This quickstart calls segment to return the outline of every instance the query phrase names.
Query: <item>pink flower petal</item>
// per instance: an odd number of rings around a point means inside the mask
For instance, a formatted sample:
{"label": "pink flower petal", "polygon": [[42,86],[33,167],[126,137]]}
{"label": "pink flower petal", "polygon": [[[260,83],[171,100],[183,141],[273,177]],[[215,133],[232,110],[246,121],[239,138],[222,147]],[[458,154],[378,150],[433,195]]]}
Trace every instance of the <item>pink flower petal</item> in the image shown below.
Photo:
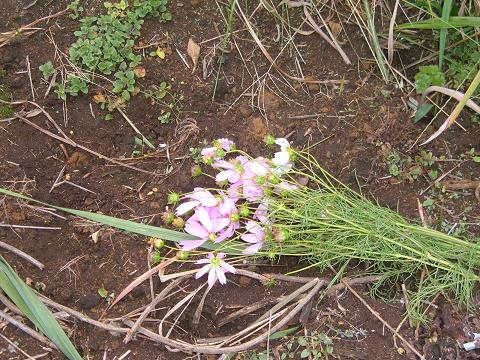
{"label": "pink flower petal", "polygon": [[209,232],[203,227],[201,223],[194,221],[187,221],[185,225],[185,232],[188,232],[187,233],[198,237],[204,239],[208,238],[209,234]]}
{"label": "pink flower petal", "polygon": [[208,191],[204,190],[200,190],[198,191],[196,190],[192,196],[195,199],[199,201],[202,205],[207,207],[216,206],[218,203],[218,199],[212,194]]}
{"label": "pink flower petal", "polygon": [[213,229],[214,227],[211,219],[209,214],[204,207],[198,207],[195,213],[198,217],[200,222],[204,227],[207,231],[209,233],[214,233]]}
{"label": "pink flower petal", "polygon": [[246,242],[251,243],[259,243],[257,242],[261,241],[256,235],[252,234],[245,234],[241,236],[241,239]]}
{"label": "pink flower petal", "polygon": [[226,283],[226,279],[225,275],[223,271],[220,267],[216,267],[215,269],[216,275],[217,276],[220,283],[221,284],[225,285]]}
{"label": "pink flower petal", "polygon": [[215,178],[216,182],[222,182],[229,179],[232,174],[234,175],[236,173],[232,170],[225,170],[218,173]]}
{"label": "pink flower petal", "polygon": [[211,167],[217,168],[221,168],[229,170],[233,170],[235,169],[235,165],[231,163],[224,160],[220,160],[211,165],[213,166]]}
{"label": "pink flower petal", "polygon": [[207,241],[204,239],[200,240],[188,240],[180,241],[180,243],[179,243],[182,248],[182,250],[187,250],[187,251],[195,249],[199,247],[205,243]]}
{"label": "pink flower petal", "polygon": [[224,272],[229,273],[235,274],[236,273],[236,269],[231,265],[223,261],[222,261],[220,265]]}
{"label": "pink flower petal", "polygon": [[217,277],[216,273],[215,268],[212,267],[209,272],[208,278],[208,282],[210,289],[214,285],[217,279]]}
{"label": "pink flower petal", "polygon": [[211,261],[207,258],[203,258],[205,259],[201,259],[195,262],[195,264],[209,264]]}
{"label": "pink flower petal", "polygon": [[242,253],[248,255],[250,255],[258,252],[261,247],[263,246],[263,242],[259,242],[257,243],[252,245],[246,248]]}
{"label": "pink flower petal", "polygon": [[[195,278],[198,279],[207,273],[212,267],[212,265],[210,264],[208,264],[204,266],[196,273]],[[204,259],[207,260],[208,262],[208,259]]]}
{"label": "pink flower petal", "polygon": [[193,200],[195,201],[189,201],[181,204],[177,207],[175,212],[177,216],[183,215],[184,214],[196,207],[196,206],[200,204],[199,201]]}
{"label": "pink flower petal", "polygon": [[212,233],[214,233],[218,232],[228,226],[230,222],[230,219],[228,218],[218,218],[214,220],[212,227]]}

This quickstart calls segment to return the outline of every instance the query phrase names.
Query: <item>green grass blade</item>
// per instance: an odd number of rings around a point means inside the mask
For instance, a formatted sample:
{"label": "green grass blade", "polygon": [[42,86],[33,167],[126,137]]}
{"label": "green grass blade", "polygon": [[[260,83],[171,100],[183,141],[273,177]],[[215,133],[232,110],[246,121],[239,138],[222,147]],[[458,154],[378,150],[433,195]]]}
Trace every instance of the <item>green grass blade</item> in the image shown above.
{"label": "green grass blade", "polygon": [[[444,59],[444,55],[448,30],[447,28],[442,28],[441,30],[440,28],[439,50],[439,67],[441,71],[443,65]],[[450,14],[452,6],[452,0],[445,0],[443,5],[442,14],[442,20],[447,23],[449,22]]]}
{"label": "green grass blade", "polygon": [[[122,230],[146,236],[159,238],[177,243],[184,240],[198,240],[198,238],[183,232],[179,232],[171,230],[135,222],[133,221],[121,219],[106,215],[56,206],[52,205],[0,187],[0,194],[4,194],[10,196],[37,203],[44,205],[90,220]],[[231,255],[240,255],[247,245],[243,246],[238,244],[216,244],[210,241],[203,244],[201,248],[208,250],[220,250]]]}
{"label": "green grass blade", "polygon": [[1,255],[0,258],[0,287],[25,315],[47,337],[71,360],[82,360],[82,358],[47,307],[43,304],[33,292],[22,280]]}
{"label": "green grass blade", "polygon": [[480,27],[480,17],[467,17],[453,16],[449,18],[448,23],[441,18],[433,18],[425,20],[397,25],[397,29],[438,29],[443,29],[469,27]]}
{"label": "green grass blade", "polygon": [[198,240],[197,237],[184,233],[162,228],[135,222],[129,220],[125,220],[105,215],[91,212],[66,208],[52,205],[36,200],[24,195],[15,192],[0,188],[0,194],[4,194],[10,196],[34,202],[54,208],[83,218],[97,222],[123,230],[141,235],[157,237],[166,240],[177,242],[184,240]]}
{"label": "green grass blade", "polygon": [[385,60],[379,41],[376,31],[374,21],[372,14],[370,10],[370,5],[368,0],[364,0],[364,4],[367,18],[367,22],[375,53],[374,55],[378,66],[384,80],[388,82],[388,72],[385,64]]}

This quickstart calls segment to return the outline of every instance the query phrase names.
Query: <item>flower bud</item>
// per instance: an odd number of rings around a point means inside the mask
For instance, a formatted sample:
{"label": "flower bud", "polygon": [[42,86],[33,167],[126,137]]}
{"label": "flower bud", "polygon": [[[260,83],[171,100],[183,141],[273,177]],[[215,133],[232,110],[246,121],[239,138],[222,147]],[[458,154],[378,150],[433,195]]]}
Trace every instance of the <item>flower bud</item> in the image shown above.
{"label": "flower bud", "polygon": [[180,195],[178,193],[174,192],[171,192],[168,194],[167,203],[171,205],[177,205],[180,200]]}
{"label": "flower bud", "polygon": [[211,166],[212,165],[214,161],[213,157],[207,157],[203,158],[203,162],[208,166]]}
{"label": "flower bud", "polygon": [[196,178],[197,177],[201,176],[203,173],[202,168],[198,165],[196,165],[192,167],[191,171],[192,177]]}
{"label": "flower bud", "polygon": [[275,144],[275,140],[276,140],[275,136],[274,136],[271,134],[267,134],[264,139],[264,143],[265,142],[267,146],[271,146]]}
{"label": "flower bud", "polygon": [[174,213],[170,211],[167,211],[162,213],[161,218],[165,225],[171,225],[175,218],[175,217]]}
{"label": "flower bud", "polygon": [[156,249],[160,249],[165,245],[165,241],[162,239],[154,237],[150,237],[147,241],[147,242],[149,245],[153,245]]}
{"label": "flower bud", "polygon": [[238,222],[240,219],[240,215],[238,213],[234,213],[230,216],[230,220],[233,222]]}
{"label": "flower bud", "polygon": [[179,250],[177,254],[179,259],[184,261],[189,259],[190,254],[189,252],[184,250]]}
{"label": "flower bud", "polygon": [[240,208],[240,215],[243,217],[248,217],[250,213],[250,209],[246,205],[242,205]]}
{"label": "flower bud", "polygon": [[151,254],[151,260],[154,265],[160,263],[162,259],[162,256],[160,252],[158,251],[156,251]]}
{"label": "flower bud", "polygon": [[172,225],[175,227],[181,229],[185,226],[185,221],[184,219],[180,217],[177,217],[173,220]]}

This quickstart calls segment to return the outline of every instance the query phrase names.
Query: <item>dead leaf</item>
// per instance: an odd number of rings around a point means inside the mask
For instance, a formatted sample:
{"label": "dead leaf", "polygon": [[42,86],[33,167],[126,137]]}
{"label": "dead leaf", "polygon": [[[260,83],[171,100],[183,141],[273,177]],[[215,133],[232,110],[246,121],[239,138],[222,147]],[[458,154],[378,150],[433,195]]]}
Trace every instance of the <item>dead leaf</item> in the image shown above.
{"label": "dead leaf", "polygon": [[134,71],[137,78],[142,78],[146,76],[146,69],[142,67],[136,67]]}
{"label": "dead leaf", "polygon": [[91,237],[93,241],[95,244],[98,243],[99,239],[99,234],[100,236],[101,229],[91,234]]}
{"label": "dead leaf", "polygon": [[93,98],[95,102],[96,103],[104,103],[106,102],[106,98],[105,95],[101,94],[96,94],[96,96],[95,94]]}
{"label": "dead leaf", "polygon": [[340,24],[333,21],[329,21],[328,24],[329,27],[332,33],[332,35],[336,38],[334,39],[338,39],[339,36],[342,31],[342,27]]}
{"label": "dead leaf", "polygon": [[194,66],[193,67],[192,73],[194,73],[196,69],[198,62],[200,54],[200,47],[195,41],[190,38],[188,42],[187,48],[187,52],[190,57],[192,61]]}
{"label": "dead leaf", "polygon": [[141,90],[139,87],[135,87],[131,94],[133,96],[135,96],[139,94]]}

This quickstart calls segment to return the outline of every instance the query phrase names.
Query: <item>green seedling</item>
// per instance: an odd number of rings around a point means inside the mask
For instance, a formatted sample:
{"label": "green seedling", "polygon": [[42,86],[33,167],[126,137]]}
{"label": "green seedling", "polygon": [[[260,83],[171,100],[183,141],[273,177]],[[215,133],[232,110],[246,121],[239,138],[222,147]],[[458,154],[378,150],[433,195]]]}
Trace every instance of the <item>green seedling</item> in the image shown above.
{"label": "green seedling", "polygon": [[68,6],[68,8],[71,12],[72,13],[68,16],[72,19],[78,19],[84,11],[84,7],[81,5],[79,0],[74,0],[76,1],[72,1]]}
{"label": "green seedling", "polygon": [[55,69],[51,61],[48,61],[48,62],[40,66],[39,65],[39,70],[41,71],[43,76],[45,80],[47,80],[55,73]]}
{"label": "green seedling", "polygon": [[419,71],[414,77],[415,81],[415,86],[418,93],[422,93],[429,87],[434,85],[437,86],[442,86],[446,83],[444,74],[437,65],[430,65],[428,66],[420,66]]}

